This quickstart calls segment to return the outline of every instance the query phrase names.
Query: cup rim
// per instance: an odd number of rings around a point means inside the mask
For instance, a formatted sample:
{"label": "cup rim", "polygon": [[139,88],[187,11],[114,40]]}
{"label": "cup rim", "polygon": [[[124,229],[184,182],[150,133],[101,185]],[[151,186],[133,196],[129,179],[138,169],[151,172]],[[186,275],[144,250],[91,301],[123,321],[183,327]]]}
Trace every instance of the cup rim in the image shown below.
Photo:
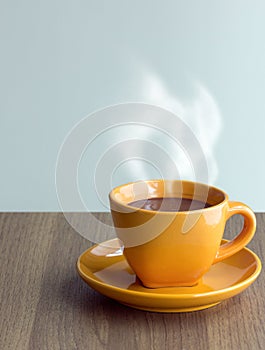
{"label": "cup rim", "polygon": [[[151,213],[155,213],[161,215],[176,215],[176,213],[179,215],[187,215],[187,213],[197,213],[203,211],[210,211],[215,209],[223,205],[228,201],[228,196],[226,192],[217,187],[203,183],[195,181],[186,180],[158,179],[150,179],[148,180],[141,180],[129,182],[115,187],[110,191],[109,195],[109,199],[124,208],[128,210],[136,212]],[[221,202],[210,206],[206,208],[192,210],[180,211],[164,211],[166,210],[160,211],[159,210],[155,211],[136,207],[130,205],[119,199],[114,196],[114,192],[124,187],[133,184],[140,183],[142,182],[148,183],[157,182],[177,182],[195,184],[208,187],[222,194],[224,198]]]}

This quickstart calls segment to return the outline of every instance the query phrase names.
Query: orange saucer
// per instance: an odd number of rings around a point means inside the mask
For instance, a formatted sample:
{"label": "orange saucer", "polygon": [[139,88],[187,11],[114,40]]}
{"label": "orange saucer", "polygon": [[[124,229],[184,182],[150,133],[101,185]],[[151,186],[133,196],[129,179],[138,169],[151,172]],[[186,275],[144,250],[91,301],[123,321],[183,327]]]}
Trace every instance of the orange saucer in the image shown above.
{"label": "orange saucer", "polygon": [[84,281],[96,290],[104,295],[116,300],[121,303],[134,308],[151,311],[160,312],[185,312],[199,310],[211,307],[226,299],[238,294],[252,284],[258,276],[261,270],[261,263],[259,258],[249,249],[245,248],[231,257],[212,266],[197,285],[192,287],[176,287],[151,289],[144,287],[129,266],[123,255],[122,249],[117,238],[94,246],[83,253],[79,258],[77,262],[77,266],[78,272]]}

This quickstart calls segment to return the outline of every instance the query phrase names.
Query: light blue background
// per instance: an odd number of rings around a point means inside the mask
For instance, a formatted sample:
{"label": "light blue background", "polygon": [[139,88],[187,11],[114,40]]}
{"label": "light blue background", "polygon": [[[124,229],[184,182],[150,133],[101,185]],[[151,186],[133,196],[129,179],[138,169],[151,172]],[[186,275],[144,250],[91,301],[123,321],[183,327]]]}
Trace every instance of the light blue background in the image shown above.
{"label": "light blue background", "polygon": [[[112,104],[143,99],[139,92],[143,72],[148,69],[158,75],[171,92],[181,99],[191,95],[191,80],[200,81],[213,96],[220,109],[223,127],[214,152],[220,173],[215,183],[229,193],[231,198],[246,202],[256,211],[265,211],[265,164],[264,160],[265,140],[265,5],[263,1],[73,1],[19,1],[1,1],[0,18],[0,67],[1,125],[0,129],[1,179],[0,210],[20,210],[48,211],[59,210],[55,187],[55,164],[59,149],[66,135],[77,122],[93,111]],[[102,210],[100,206],[93,207],[93,197],[90,204],[94,210]]]}

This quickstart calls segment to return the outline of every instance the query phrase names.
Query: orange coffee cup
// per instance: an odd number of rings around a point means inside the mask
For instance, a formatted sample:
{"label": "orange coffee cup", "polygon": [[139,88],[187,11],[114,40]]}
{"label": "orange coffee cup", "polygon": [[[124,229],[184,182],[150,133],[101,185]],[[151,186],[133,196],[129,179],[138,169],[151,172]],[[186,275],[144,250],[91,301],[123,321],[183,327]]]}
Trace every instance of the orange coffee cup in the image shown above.
{"label": "orange coffee cup", "polygon": [[[249,207],[240,202],[229,201],[226,193],[215,187],[190,181],[168,180],[147,180],[122,185],[112,190],[109,196],[112,216],[117,235],[124,245],[124,254],[129,264],[144,285],[152,288],[174,286],[192,286],[196,284],[212,265],[223,260],[236,253],[249,243],[255,233],[256,225],[255,215]],[[175,198],[175,197],[199,201],[208,203],[209,207],[196,210],[174,211],[149,210],[135,207],[129,204],[135,201],[151,198]],[[221,245],[226,222],[231,216],[240,213],[244,218],[244,225],[242,230],[233,240]]]}

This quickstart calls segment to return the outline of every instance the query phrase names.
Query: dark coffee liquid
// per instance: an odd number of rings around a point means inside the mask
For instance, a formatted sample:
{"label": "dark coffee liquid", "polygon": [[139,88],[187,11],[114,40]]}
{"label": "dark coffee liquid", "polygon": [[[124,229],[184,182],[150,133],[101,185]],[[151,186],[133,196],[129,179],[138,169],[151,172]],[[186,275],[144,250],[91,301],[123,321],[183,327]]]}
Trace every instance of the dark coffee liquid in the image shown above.
{"label": "dark coffee liquid", "polygon": [[210,207],[211,205],[208,203],[203,202],[198,200],[183,198],[171,197],[173,198],[166,197],[164,198],[152,198],[134,201],[135,202],[127,203],[131,206],[147,210],[156,211],[179,212],[184,211],[197,210]]}

